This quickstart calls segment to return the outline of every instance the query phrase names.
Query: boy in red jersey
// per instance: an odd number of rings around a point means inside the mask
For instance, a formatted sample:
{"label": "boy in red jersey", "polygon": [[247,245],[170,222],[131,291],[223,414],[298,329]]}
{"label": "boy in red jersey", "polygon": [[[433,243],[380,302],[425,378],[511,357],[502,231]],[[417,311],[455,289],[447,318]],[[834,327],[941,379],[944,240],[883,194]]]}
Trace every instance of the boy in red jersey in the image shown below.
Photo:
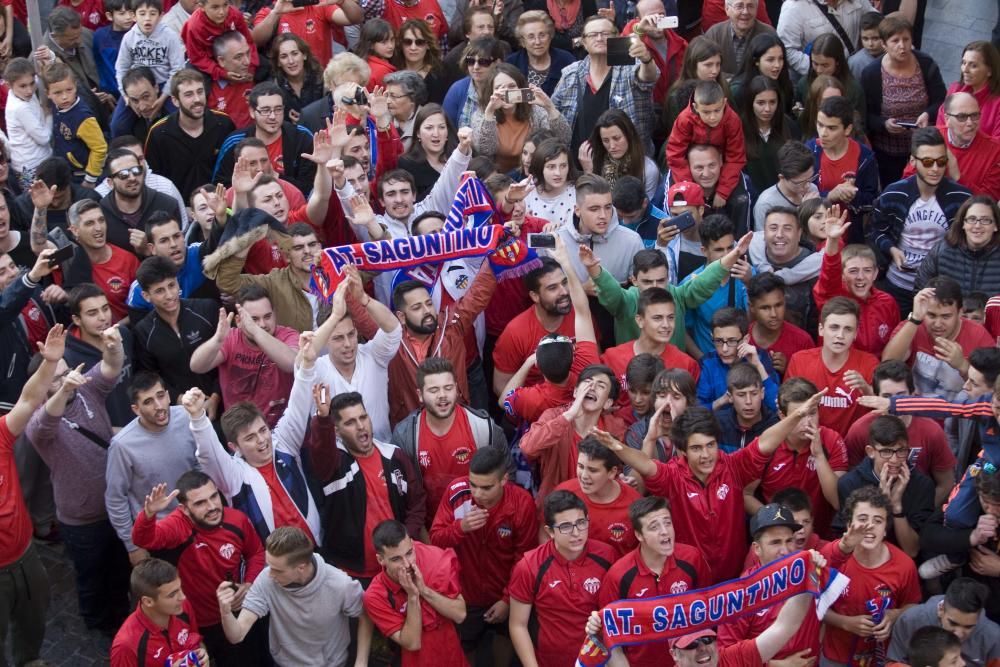
{"label": "boy in red jersey", "polygon": [[581,441],[578,447],[578,455],[575,478],[562,483],[555,490],[568,490],[585,502],[588,508],[591,538],[605,543],[615,549],[620,558],[637,546],[636,536],[628,528],[630,505],[641,496],[630,486],[618,480],[624,468],[619,458],[612,452],[604,447],[589,435]]}
{"label": "boy in red jersey", "polygon": [[853,347],[858,332],[859,310],[857,303],[845,297],[833,297],[823,307],[820,315],[819,334],[822,339],[822,346],[798,352],[790,359],[786,372],[786,377],[799,377],[809,380],[817,387],[826,391],[819,409],[819,423],[843,435],[847,432],[851,424],[866,413],[867,409],[858,403],[858,397],[872,394],[870,383],[874,369],[878,364],[878,359],[873,355]]}
{"label": "boy in red jersey", "polygon": [[139,601],[136,609],[124,622],[116,635],[111,648],[110,661],[112,667],[160,667],[170,658],[178,659],[194,652],[199,664],[207,664],[208,657],[199,633],[193,607],[184,595],[177,569],[161,559],[149,558],[137,565],[132,571],[131,580],[132,595]]}
{"label": "boy in red jersey", "polygon": [[892,510],[890,500],[876,486],[859,488],[847,498],[845,509],[849,522],[863,529],[863,537],[851,556],[840,569],[850,580],[850,585],[833,605],[824,618],[826,629],[822,652],[824,662],[840,664],[858,664],[887,650],[893,624],[905,609],[920,602],[921,596],[916,567],[912,559],[899,549],[885,541],[887,523]]}
{"label": "boy in red jersey", "polygon": [[850,244],[841,248],[840,239],[845,236],[852,223],[846,221],[849,211],[845,209],[842,214],[839,205],[833,205],[827,210],[826,227],[828,238],[825,246],[819,278],[813,287],[813,294],[817,307],[821,309],[829,299],[838,296],[848,297],[859,305],[859,330],[857,338],[857,348],[879,356],[890,339],[890,333],[900,318],[899,305],[890,294],[874,286],[878,273],[878,265],[874,251],[869,246],[862,244]]}
{"label": "boy in red jersey", "polygon": [[[145,500],[143,512],[139,513],[132,530],[132,540],[136,546],[150,551],[168,550],[177,555],[178,571],[188,583],[191,604],[202,624],[202,633],[214,665],[258,664],[252,660],[261,646],[250,641],[234,647],[226,639],[222,627],[216,593],[219,581],[233,582],[236,593],[236,608],[241,604],[252,582],[265,567],[264,550],[254,526],[243,512],[223,506],[221,495],[213,480],[202,471],[192,470],[183,474],[176,482],[176,489],[168,494],[166,483],[155,486]],[[178,500],[178,506],[161,521],[157,521],[157,514],[167,509],[175,496]]]}
{"label": "boy in red jersey", "polygon": [[786,296],[784,279],[770,272],[763,272],[752,277],[746,288],[750,315],[753,320],[749,332],[749,343],[754,346],[769,353],[774,369],[782,377],[789,359],[798,351],[811,348],[815,345],[812,337],[799,327],[785,320]]}
{"label": "boy in red jersey", "polygon": [[365,610],[381,633],[403,648],[402,667],[469,667],[461,647],[455,624],[465,621],[466,607],[459,583],[457,558],[454,551],[414,542],[407,533],[406,525],[394,520],[385,520],[377,526],[371,537],[382,571],[372,581],[363,598]]}
{"label": "boy in red jersey", "polygon": [[[678,368],[688,371],[697,382],[700,372],[698,364],[689,356],[670,343],[675,327],[676,310],[673,295],[667,290],[660,287],[651,287],[638,294],[636,321],[640,331],[639,338],[605,350],[602,361],[611,368],[624,386],[627,366],[631,359],[640,353],[648,353],[661,358],[666,368]],[[623,407],[628,404],[628,394],[623,394],[618,404]]]}
{"label": "boy in red jersey", "polygon": [[739,575],[746,549],[744,524],[745,520],[742,490],[750,482],[760,478],[772,454],[804,417],[814,411],[823,393],[817,393],[743,449],[730,455],[719,452],[720,428],[714,416],[708,409],[699,406],[688,408],[671,426],[671,442],[679,454],[668,463],[652,460],[643,452],[629,448],[606,433],[594,430],[594,434],[601,443],[613,451],[643,479],[649,493],[666,497],[673,502],[672,513],[679,540],[697,547],[711,564],[713,584]]}
{"label": "boy in red jersey", "polygon": [[[599,608],[598,602],[604,576],[615,559],[615,551],[604,543],[589,539],[589,521],[585,503],[570,492],[561,490],[549,494],[544,503],[545,532],[551,539],[526,554],[514,569],[509,586],[511,602],[509,628],[516,653],[523,667],[570,667],[574,665],[580,648],[580,636],[572,629],[583,627],[590,613]],[[533,611],[538,621],[538,638],[534,642],[528,627]]]}
{"label": "boy in red jersey", "polygon": [[470,663],[477,647],[487,634],[492,634],[494,665],[508,665],[512,655],[512,646],[508,638],[507,621],[510,605],[505,590],[514,567],[524,553],[537,545],[538,529],[535,504],[530,494],[515,484],[508,484],[507,471],[509,458],[505,451],[489,448],[477,450],[472,456],[467,477],[455,479],[449,486],[438,508],[430,533],[431,544],[438,547],[454,549],[458,558],[462,591],[467,603],[466,619],[457,628]]}
{"label": "boy in red jersey", "polygon": [[[800,488],[810,495],[816,531],[821,535],[826,534],[839,503],[837,489],[838,481],[849,469],[846,449],[840,434],[819,424],[817,411],[813,411],[801,420],[798,425],[779,446],[772,456],[760,480],[747,487],[744,492],[748,509],[759,509],[762,503],[752,496],[758,487],[765,502],[773,502],[773,496],[778,492],[789,487]],[[801,378],[791,377],[781,385],[778,396],[779,416],[783,417],[794,411],[817,392],[815,385]]]}
{"label": "boy in red jersey", "polygon": [[[629,517],[638,547],[618,560],[608,572],[603,581],[599,602],[602,607],[618,599],[651,597],[669,595],[697,589],[711,582],[710,568],[696,547],[676,542],[669,502],[660,496],[647,496],[632,503],[629,509]],[[624,653],[632,667],[659,667],[673,663],[665,641],[626,647]]]}

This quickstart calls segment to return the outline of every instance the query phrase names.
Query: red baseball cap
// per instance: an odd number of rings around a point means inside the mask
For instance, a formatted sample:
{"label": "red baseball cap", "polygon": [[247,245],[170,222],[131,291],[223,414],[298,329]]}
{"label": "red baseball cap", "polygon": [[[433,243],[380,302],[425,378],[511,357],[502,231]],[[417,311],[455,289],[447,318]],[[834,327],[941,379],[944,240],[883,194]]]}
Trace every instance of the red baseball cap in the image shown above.
{"label": "red baseball cap", "polygon": [[705,206],[704,192],[701,186],[696,183],[688,181],[683,181],[673,184],[668,191],[666,204],[668,208],[675,206]]}
{"label": "red baseball cap", "polygon": [[669,640],[669,646],[671,649],[678,648],[682,650],[688,649],[695,641],[704,637],[717,637],[716,633],[712,628],[702,629],[703,630],[694,631],[676,638]]}

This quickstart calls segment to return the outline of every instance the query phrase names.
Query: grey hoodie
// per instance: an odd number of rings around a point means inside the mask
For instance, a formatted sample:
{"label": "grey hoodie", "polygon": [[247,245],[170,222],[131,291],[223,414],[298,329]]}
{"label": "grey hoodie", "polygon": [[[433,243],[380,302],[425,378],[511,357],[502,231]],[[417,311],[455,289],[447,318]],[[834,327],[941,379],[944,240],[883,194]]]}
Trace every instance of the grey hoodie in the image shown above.
{"label": "grey hoodie", "polygon": [[313,560],[317,572],[312,580],[300,587],[282,587],[271,578],[268,567],[254,580],[242,607],[259,617],[270,615],[269,640],[271,655],[278,664],[305,667],[340,667],[346,662],[350,640],[348,617],[357,618],[363,610],[361,585],[341,570],[325,562],[314,553]]}
{"label": "grey hoodie", "polygon": [[[645,248],[644,242],[638,233],[619,224],[617,215],[613,215],[605,234],[584,234],[579,231],[575,217],[559,230],[559,234],[568,248],[574,248],[581,244],[587,245],[601,262],[601,266],[619,282],[625,282],[629,277],[634,255]],[[587,271],[579,259],[578,253],[569,251],[569,257],[582,283],[589,279]]]}
{"label": "grey hoodie", "polygon": [[183,67],[186,59],[185,50],[178,33],[168,29],[161,19],[148,37],[142,33],[137,22],[123,37],[116,62],[116,77],[119,89],[124,95],[123,77],[132,67],[147,66],[152,70],[158,86],[162,86],[168,82],[175,73]]}

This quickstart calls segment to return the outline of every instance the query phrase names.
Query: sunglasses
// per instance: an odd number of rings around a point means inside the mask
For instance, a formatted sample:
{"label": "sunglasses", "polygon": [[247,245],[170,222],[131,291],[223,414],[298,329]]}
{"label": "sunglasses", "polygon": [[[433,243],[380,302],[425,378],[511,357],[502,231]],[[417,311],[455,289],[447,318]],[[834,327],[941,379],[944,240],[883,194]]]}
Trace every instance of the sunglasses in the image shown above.
{"label": "sunglasses", "polygon": [[113,174],[113,178],[120,180],[124,180],[130,177],[140,177],[144,172],[144,168],[138,165],[130,168],[123,169]]}
{"label": "sunglasses", "polygon": [[401,41],[404,46],[414,46],[423,47],[427,45],[427,40],[420,38],[403,38]]}
{"label": "sunglasses", "polygon": [[914,156],[913,159],[919,163],[925,168],[930,168],[936,164],[939,167],[946,167],[948,164],[948,157],[943,157],[935,159],[933,158],[918,158]]}
{"label": "sunglasses", "polygon": [[716,636],[703,636],[692,641],[691,643],[684,647],[677,647],[683,650],[690,650],[695,649],[698,645],[708,646],[716,642]]}
{"label": "sunglasses", "polygon": [[486,68],[490,66],[495,62],[495,58],[485,58],[479,57],[479,58],[470,56],[465,58],[464,61],[466,67],[472,67],[477,64],[482,68]]}

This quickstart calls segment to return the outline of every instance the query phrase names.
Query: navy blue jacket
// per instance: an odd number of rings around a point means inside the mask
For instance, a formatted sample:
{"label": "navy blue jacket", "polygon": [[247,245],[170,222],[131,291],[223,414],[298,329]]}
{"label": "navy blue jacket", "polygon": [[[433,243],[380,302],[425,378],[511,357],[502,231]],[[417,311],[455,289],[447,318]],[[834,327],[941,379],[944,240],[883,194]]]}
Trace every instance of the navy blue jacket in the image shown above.
{"label": "navy blue jacket", "polygon": [[[875,155],[871,148],[863,144],[859,143],[861,151],[856,172],[855,184],[858,189],[854,199],[848,207],[852,215],[852,220],[861,221],[860,208],[872,205],[879,193],[879,175]],[[806,141],[806,145],[814,154],[814,168],[817,186],[822,180],[821,167],[823,150],[816,138]],[[825,198],[830,191],[820,190],[820,195]]]}
{"label": "navy blue jacket", "polygon": [[[919,190],[917,182],[917,175],[889,184],[875,201],[874,216],[871,229],[871,241],[886,261],[892,260],[888,250],[898,244],[910,208],[919,197]],[[938,204],[949,221],[953,223],[959,207],[973,194],[967,188],[946,177],[942,179],[935,193]]]}
{"label": "navy blue jacket", "polygon": [[[550,52],[551,62],[546,80],[542,83],[541,88],[547,95],[551,96],[560,79],[563,68],[578,60],[573,54],[568,51],[559,48],[551,47]],[[524,49],[519,49],[506,58],[506,62],[515,66],[527,77],[529,64],[528,55]]]}

